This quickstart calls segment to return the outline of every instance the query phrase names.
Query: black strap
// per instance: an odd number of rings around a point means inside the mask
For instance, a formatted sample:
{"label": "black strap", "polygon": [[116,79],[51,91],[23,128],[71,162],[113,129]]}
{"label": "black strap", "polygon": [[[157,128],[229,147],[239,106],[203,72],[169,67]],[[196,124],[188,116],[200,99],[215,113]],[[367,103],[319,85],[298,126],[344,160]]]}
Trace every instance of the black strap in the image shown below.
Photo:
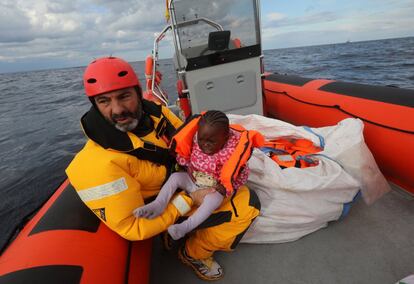
{"label": "black strap", "polygon": [[[170,174],[173,168],[175,161],[170,152],[170,150],[156,145],[152,143],[144,141],[143,147],[129,151],[128,154],[132,155],[142,160],[146,160],[157,164],[165,166],[167,169],[167,179]],[[165,116],[162,111],[162,107],[152,102],[146,101],[144,99],[144,109],[147,113],[160,119],[158,123],[155,128],[155,133],[157,140],[164,136],[170,141],[176,130],[172,123]]]}
{"label": "black strap", "polygon": [[236,194],[236,190],[235,189],[231,197],[230,201],[234,212],[236,217],[239,217],[237,211],[236,207],[234,203],[234,198]]}
{"label": "black strap", "polygon": [[163,114],[162,117],[159,122],[155,130],[156,134],[156,138],[158,139],[163,136],[165,136],[170,142],[172,138],[176,131],[175,127],[172,124]]}
{"label": "black strap", "polygon": [[131,155],[132,155],[138,158],[138,159],[150,161],[156,164],[163,165],[167,167],[169,169],[172,167],[173,163],[173,159],[170,154],[168,149],[164,148],[148,142],[144,142],[144,143],[143,147],[137,148],[127,153]]}
{"label": "black strap", "polygon": [[162,117],[162,118],[159,122],[155,130],[156,134],[156,138],[158,139],[163,136],[166,130],[167,119],[164,117]]}

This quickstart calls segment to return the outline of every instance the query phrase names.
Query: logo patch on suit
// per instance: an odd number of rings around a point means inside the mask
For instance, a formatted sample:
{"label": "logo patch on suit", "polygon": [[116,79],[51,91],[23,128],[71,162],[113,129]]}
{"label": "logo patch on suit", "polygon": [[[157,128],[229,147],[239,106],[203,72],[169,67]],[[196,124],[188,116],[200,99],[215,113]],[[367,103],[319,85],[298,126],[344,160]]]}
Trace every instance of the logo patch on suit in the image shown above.
{"label": "logo patch on suit", "polygon": [[93,209],[93,212],[98,216],[105,221],[106,221],[105,210],[105,208],[96,208],[98,209]]}

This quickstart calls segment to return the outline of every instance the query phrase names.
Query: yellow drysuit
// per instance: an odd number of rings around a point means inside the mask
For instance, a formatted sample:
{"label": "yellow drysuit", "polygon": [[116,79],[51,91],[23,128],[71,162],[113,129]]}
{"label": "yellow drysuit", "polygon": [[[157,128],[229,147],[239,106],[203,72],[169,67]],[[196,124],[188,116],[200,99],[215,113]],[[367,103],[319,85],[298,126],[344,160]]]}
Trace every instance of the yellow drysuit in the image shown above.
{"label": "yellow drysuit", "polygon": [[[164,231],[192,206],[192,199],[182,194],[169,204],[163,214],[154,219],[136,218],[131,214],[134,209],[143,205],[146,199],[153,198],[159,191],[163,183],[170,173],[173,161],[168,154],[168,147],[166,141],[170,139],[174,132],[182,123],[171,111],[166,108],[151,102],[143,100],[144,115],[136,131],[125,133],[117,130],[106,121],[93,106],[82,118],[81,122],[85,133],[89,139],[84,147],[75,157],[66,171],[70,181],[85,204],[111,229],[128,240],[140,240],[149,238]],[[255,217],[259,214],[260,206],[257,196],[245,187],[241,187],[233,199],[234,209],[229,199],[204,222],[196,232],[191,235],[186,244],[187,251],[190,256],[197,259],[209,257],[215,250],[230,250],[234,248]]]}

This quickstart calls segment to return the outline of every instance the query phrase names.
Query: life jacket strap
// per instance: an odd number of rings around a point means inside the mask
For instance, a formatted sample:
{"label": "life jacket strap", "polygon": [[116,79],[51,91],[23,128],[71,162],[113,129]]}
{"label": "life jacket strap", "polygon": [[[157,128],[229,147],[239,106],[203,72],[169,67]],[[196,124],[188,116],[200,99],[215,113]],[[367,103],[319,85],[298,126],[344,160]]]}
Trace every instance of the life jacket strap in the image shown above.
{"label": "life jacket strap", "polygon": [[127,153],[134,156],[141,160],[145,160],[167,167],[167,170],[169,173],[174,163],[174,161],[170,154],[168,149],[161,147],[149,142],[144,142],[143,147],[138,148],[133,150]]}
{"label": "life jacket strap", "polygon": [[162,138],[168,144],[170,143],[172,138],[176,131],[175,127],[172,124],[163,114],[162,117],[157,126],[155,130],[156,136],[157,139]]}

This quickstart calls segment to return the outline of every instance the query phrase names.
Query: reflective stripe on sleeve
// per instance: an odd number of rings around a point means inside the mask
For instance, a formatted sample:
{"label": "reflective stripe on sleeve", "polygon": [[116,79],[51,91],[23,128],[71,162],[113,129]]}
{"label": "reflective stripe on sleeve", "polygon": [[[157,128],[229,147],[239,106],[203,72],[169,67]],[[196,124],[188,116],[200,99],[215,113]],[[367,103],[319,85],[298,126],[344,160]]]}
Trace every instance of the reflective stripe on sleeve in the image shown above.
{"label": "reflective stripe on sleeve", "polygon": [[82,201],[85,202],[97,200],[114,195],[115,195],[127,189],[128,187],[126,181],[124,177],[123,177],[111,182],[83,190],[78,191],[78,193]]}

